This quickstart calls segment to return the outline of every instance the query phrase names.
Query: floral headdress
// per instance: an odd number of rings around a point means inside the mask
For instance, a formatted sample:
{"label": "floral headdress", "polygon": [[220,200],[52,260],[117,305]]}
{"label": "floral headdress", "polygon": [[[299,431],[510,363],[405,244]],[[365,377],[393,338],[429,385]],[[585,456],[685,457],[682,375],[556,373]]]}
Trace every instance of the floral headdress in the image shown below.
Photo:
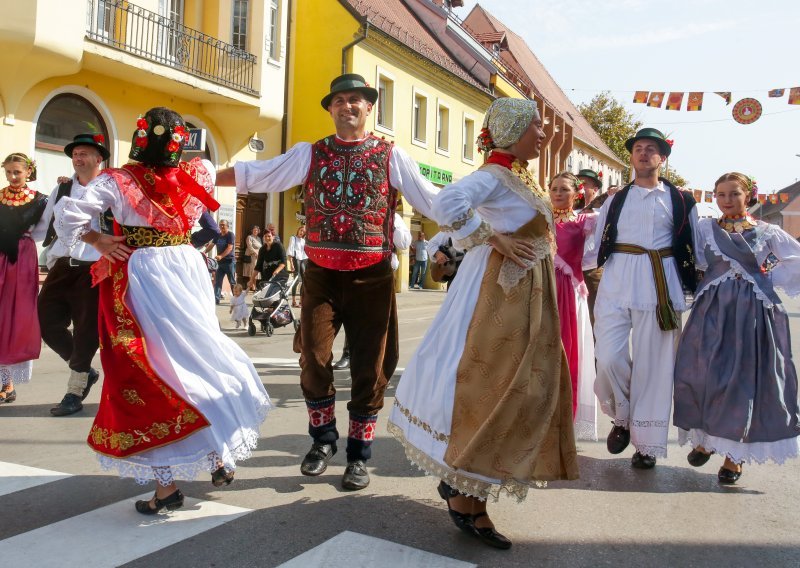
{"label": "floral headdress", "polygon": [[525,132],[533,120],[540,117],[535,101],[523,99],[499,98],[492,103],[486,113],[481,131],[477,139],[478,151],[487,152],[495,148],[507,148],[517,142]]}
{"label": "floral headdress", "polygon": [[131,149],[129,157],[146,165],[157,166],[176,167],[179,162],[184,145],[189,140],[189,135],[182,117],[176,112],[164,107],[159,107],[148,110],[146,114],[138,118],[133,136]]}

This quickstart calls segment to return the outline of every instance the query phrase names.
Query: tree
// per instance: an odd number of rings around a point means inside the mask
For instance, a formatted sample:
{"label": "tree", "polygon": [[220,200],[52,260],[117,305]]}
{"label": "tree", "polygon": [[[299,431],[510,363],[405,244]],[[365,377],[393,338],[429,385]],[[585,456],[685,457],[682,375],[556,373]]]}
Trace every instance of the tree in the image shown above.
{"label": "tree", "polygon": [[662,174],[662,176],[678,187],[687,188],[689,184],[689,182],[679,174],[677,172],[675,169],[667,164],[665,170]]}
{"label": "tree", "polygon": [[[634,136],[642,126],[641,122],[634,119],[633,114],[629,113],[620,102],[611,95],[607,90],[596,95],[588,104],[583,103],[578,106],[579,110],[605,143],[624,164],[623,179],[630,179],[630,155],[625,146],[625,141]],[[668,167],[663,176],[676,185],[684,186],[689,183],[678,174],[674,167]]]}

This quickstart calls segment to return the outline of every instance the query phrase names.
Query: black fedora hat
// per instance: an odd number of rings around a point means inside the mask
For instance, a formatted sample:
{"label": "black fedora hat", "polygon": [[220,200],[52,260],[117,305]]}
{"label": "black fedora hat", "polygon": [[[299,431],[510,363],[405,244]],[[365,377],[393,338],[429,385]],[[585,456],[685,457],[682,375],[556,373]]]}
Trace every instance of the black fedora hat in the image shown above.
{"label": "black fedora hat", "polygon": [[591,169],[582,169],[575,175],[579,178],[585,178],[590,179],[597,183],[598,187],[602,187],[603,183],[598,173]]}
{"label": "black fedora hat", "polygon": [[637,140],[648,139],[655,141],[658,145],[663,156],[669,156],[671,152],[671,143],[667,141],[665,135],[657,129],[648,127],[638,131],[635,136],[629,139],[625,143],[625,147],[631,153],[633,145]]}
{"label": "black fedora hat", "polygon": [[73,149],[77,146],[91,146],[97,149],[104,160],[108,160],[110,153],[104,145],[105,141],[105,137],[101,134],[96,134],[87,133],[76,135],[71,143],[67,144],[64,149],[64,153],[71,158]]}
{"label": "black fedora hat", "polygon": [[367,84],[363,76],[356,74],[344,74],[334,79],[330,85],[330,93],[323,98],[321,102],[323,108],[327,110],[335,94],[348,91],[360,91],[370,103],[375,104],[378,97],[378,91]]}

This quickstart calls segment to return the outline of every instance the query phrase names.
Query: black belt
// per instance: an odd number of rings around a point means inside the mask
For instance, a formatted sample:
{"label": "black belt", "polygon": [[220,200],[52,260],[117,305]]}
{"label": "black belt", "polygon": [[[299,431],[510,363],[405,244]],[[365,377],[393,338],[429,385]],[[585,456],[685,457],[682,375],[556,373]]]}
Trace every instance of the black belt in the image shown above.
{"label": "black belt", "polygon": [[96,261],[91,261],[75,259],[71,257],[61,257],[55,262],[66,262],[70,267],[74,267],[91,266]]}

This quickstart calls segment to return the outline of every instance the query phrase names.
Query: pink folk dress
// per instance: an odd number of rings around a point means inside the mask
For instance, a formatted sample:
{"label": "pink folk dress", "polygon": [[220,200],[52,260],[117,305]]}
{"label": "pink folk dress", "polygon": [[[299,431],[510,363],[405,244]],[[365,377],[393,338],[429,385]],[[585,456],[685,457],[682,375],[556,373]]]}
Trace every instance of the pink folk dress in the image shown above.
{"label": "pink folk dress", "polygon": [[597,440],[597,405],[593,387],[595,376],[594,344],[587,302],[588,292],[584,280],[581,266],[585,247],[593,245],[593,239],[586,237],[593,234],[597,215],[554,210],[554,218],[556,230],[557,254],[554,259],[558,308],[561,325],[561,335],[566,354],[573,386],[573,408],[575,419],[575,434],[578,439]]}

